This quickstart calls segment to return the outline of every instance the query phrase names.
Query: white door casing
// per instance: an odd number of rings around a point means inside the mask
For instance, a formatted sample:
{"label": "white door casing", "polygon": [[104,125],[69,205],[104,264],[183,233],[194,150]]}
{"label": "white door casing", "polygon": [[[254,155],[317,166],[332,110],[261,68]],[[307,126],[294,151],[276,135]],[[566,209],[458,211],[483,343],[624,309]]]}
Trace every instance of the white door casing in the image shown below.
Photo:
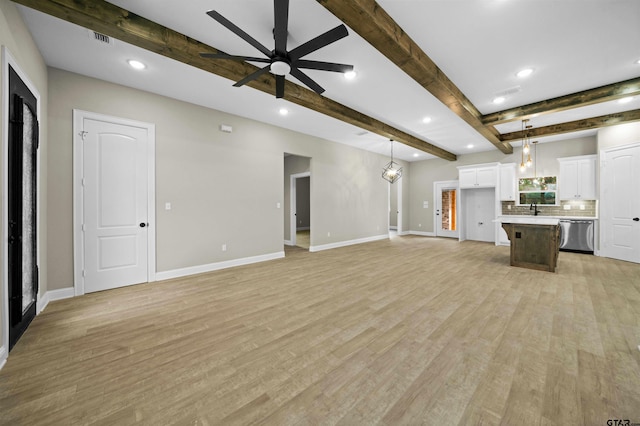
{"label": "white door casing", "polygon": [[459,181],[438,181],[434,183],[434,204],[435,208],[434,223],[434,227],[435,235],[441,237],[446,237],[459,238],[458,226],[455,230],[450,230],[444,229],[443,222],[443,211],[442,198],[443,190],[456,190],[456,208],[455,212],[456,216],[456,223],[459,223],[458,217],[459,219],[458,211],[460,190],[459,192]]}
{"label": "white door casing", "polygon": [[601,215],[600,238],[600,256],[608,257],[633,262],[640,263],[640,185],[640,143],[635,145],[613,148],[601,151],[601,168],[600,203]]}
{"label": "white door casing", "polygon": [[154,125],[74,110],[74,239],[75,245],[74,262],[76,295],[155,280],[155,134]]}

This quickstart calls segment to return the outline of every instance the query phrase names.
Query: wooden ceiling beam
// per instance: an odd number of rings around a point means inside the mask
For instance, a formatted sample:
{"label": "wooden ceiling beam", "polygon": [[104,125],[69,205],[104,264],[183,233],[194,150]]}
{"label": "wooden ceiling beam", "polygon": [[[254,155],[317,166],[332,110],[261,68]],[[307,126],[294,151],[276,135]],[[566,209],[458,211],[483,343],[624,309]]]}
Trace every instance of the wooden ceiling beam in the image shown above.
{"label": "wooden ceiling beam", "polygon": [[482,115],[471,102],[444,73],[386,12],[375,0],[315,0],[352,29],[450,109],[504,153],[513,153],[513,148],[509,145],[502,142],[496,129],[483,123],[481,119]]}
{"label": "wooden ceiling beam", "polygon": [[[102,0],[13,0],[14,2],[78,25],[113,37],[117,39],[231,80],[238,81],[258,69],[249,63],[236,61],[203,59],[198,54],[202,52],[219,53],[217,49]],[[456,155],[432,144],[382,122],[289,81],[286,81],[284,99],[342,121],[425,152],[450,161],[456,161]],[[275,79],[268,73],[262,77],[251,82],[248,86],[275,96]]]}
{"label": "wooden ceiling beam", "polygon": [[619,99],[640,94],[640,78],[632,79],[551,99],[501,111],[486,115],[482,117],[482,122],[486,125],[492,126],[504,123],[530,118],[535,115],[548,114],[595,104]]}
{"label": "wooden ceiling beam", "polygon": [[[640,121],[640,109],[636,109],[619,113],[616,113],[590,118],[529,129],[528,134],[529,138],[536,138],[586,130]],[[507,142],[521,140],[523,135],[521,130],[516,132],[502,134],[502,141]]]}

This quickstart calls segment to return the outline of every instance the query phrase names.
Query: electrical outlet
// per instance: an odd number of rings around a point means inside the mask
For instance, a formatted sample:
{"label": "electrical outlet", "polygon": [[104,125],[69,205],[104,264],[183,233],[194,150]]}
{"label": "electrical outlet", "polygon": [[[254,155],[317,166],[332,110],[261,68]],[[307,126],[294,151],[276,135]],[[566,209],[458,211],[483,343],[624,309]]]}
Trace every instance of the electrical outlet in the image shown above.
{"label": "electrical outlet", "polygon": [[417,225],[420,227],[421,227],[421,224]]}
{"label": "electrical outlet", "polygon": [[330,237],[331,236],[330,232],[327,232],[327,236]]}
{"label": "electrical outlet", "polygon": [[172,207],[170,202],[166,202],[165,205],[165,210],[171,210]]}
{"label": "electrical outlet", "polygon": [[281,204],[282,203],[278,202],[277,201],[276,206],[279,210],[281,208]]}
{"label": "electrical outlet", "polygon": [[222,246],[222,251],[225,252],[227,251],[227,246],[228,245],[224,244]]}
{"label": "electrical outlet", "polygon": [[507,205],[507,209],[510,210],[512,209],[512,207],[509,203],[509,205]]}
{"label": "electrical outlet", "polygon": [[563,209],[566,210],[571,210],[571,205],[569,204],[565,204],[564,206],[563,204]]}
{"label": "electrical outlet", "polygon": [[580,206],[580,210],[585,210],[586,206],[585,208],[585,205],[581,204]]}

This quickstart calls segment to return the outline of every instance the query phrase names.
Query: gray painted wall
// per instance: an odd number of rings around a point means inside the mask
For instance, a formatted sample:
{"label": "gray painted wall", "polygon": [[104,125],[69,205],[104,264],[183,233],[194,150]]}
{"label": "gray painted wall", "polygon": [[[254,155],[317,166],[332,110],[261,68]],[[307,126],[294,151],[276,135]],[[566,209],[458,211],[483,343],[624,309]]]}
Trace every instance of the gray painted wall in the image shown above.
{"label": "gray painted wall", "polygon": [[[50,289],[71,287],[73,283],[72,224],[72,109],[78,109],[156,124],[156,208],[157,268],[159,272],[260,255],[282,252],[287,210],[285,203],[285,152],[311,158],[311,226],[313,230],[311,244],[315,246],[370,237],[386,233],[387,217],[387,187],[379,172],[387,160],[384,156],[153,94],[50,68],[49,73],[49,127],[51,146],[48,158],[52,173],[49,180],[49,222]],[[223,123],[233,126],[233,134],[221,133],[218,127]],[[166,202],[172,202],[172,211],[163,210]],[[227,251],[222,253],[221,244],[227,244]]]}
{"label": "gray painted wall", "polygon": [[640,143],[640,123],[636,122],[617,126],[607,127],[599,129],[597,136],[598,150],[599,151],[603,149],[635,143]]}

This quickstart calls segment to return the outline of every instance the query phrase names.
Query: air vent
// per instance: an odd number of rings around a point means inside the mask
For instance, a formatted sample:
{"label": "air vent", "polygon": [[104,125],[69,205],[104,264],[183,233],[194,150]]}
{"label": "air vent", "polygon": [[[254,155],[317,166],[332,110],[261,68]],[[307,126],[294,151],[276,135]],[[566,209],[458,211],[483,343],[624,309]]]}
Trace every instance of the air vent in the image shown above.
{"label": "air vent", "polygon": [[521,86],[514,86],[496,94],[498,96],[509,96],[518,93],[522,90]]}
{"label": "air vent", "polygon": [[90,39],[95,41],[101,44],[108,45],[112,45],[113,43],[113,39],[107,35],[95,31],[89,30],[88,29],[88,34]]}
{"label": "air vent", "polygon": [[370,132],[366,131],[363,131],[355,134],[358,136],[364,136],[368,134]]}

